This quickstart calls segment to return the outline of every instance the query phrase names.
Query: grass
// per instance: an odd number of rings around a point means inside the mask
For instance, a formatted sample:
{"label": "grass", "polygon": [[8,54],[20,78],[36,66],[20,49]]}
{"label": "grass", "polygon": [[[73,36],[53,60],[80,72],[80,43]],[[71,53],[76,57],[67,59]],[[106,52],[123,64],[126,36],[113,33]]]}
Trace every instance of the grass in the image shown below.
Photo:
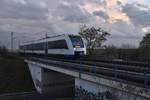
{"label": "grass", "polygon": [[20,57],[16,57],[12,58],[14,57],[8,58],[0,57],[0,94],[3,93],[17,92],[32,91],[34,88],[33,84],[28,68],[24,62],[23,59],[19,58]]}

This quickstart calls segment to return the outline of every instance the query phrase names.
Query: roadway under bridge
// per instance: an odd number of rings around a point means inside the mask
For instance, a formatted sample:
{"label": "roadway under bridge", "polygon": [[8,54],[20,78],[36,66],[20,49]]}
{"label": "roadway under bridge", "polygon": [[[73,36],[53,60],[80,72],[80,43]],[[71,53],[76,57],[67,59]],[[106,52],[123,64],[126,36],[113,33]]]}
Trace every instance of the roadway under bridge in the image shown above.
{"label": "roadway under bridge", "polygon": [[[24,61],[28,64],[28,66],[35,86],[37,91],[41,94],[47,94],[53,96],[66,96],[70,94],[76,98],[76,100],[150,100],[150,72],[149,65],[139,64],[135,64],[129,63],[125,64],[100,62],[80,61],[66,61],[50,59],[34,58],[29,58]],[[144,67],[147,66],[149,67]]]}

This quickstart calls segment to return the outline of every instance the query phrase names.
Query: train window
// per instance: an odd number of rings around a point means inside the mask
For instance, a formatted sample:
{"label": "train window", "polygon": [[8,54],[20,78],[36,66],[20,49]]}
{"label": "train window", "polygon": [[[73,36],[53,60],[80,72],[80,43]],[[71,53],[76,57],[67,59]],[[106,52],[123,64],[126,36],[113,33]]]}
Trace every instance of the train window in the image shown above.
{"label": "train window", "polygon": [[45,48],[45,43],[35,43],[37,44],[32,44],[21,46],[20,45],[20,49],[31,50],[44,50]]}
{"label": "train window", "polygon": [[23,46],[19,46],[19,49],[24,50],[26,50],[26,46],[24,44]]}
{"label": "train window", "polygon": [[[65,40],[59,40],[55,41],[52,41],[48,42],[48,49],[68,49],[68,48],[67,44]],[[20,49],[31,50],[43,50],[47,48],[47,46],[46,42],[42,42],[44,43],[40,43],[25,45],[20,47]]]}
{"label": "train window", "polygon": [[79,48],[77,47],[82,48],[84,47],[84,45],[82,39],[80,36],[69,36],[71,40],[72,44],[74,48],[76,47]]}
{"label": "train window", "polygon": [[32,49],[35,50],[44,50],[45,47],[44,46],[45,43],[35,43],[37,44],[32,44]]}
{"label": "train window", "polygon": [[48,44],[48,49],[68,49],[68,48],[67,44],[65,40],[59,40],[55,41],[49,41]]}

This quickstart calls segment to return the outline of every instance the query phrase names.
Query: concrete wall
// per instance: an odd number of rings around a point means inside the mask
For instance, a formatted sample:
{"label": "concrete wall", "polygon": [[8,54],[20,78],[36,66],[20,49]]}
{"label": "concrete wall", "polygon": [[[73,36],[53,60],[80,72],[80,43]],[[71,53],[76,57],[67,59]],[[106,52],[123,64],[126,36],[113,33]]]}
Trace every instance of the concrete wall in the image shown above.
{"label": "concrete wall", "polygon": [[42,81],[42,67],[40,67],[40,66],[28,63],[28,65],[32,79],[34,83],[34,85],[36,89],[39,93],[42,93],[42,87],[41,89],[42,85],[41,83]]}
{"label": "concrete wall", "polygon": [[98,84],[81,79],[77,78],[76,77],[75,82],[76,92],[77,100],[87,100],[85,99],[94,100],[149,100],[149,99],[142,97],[138,95],[132,94],[128,92],[126,92],[110,87],[104,85]]}
{"label": "concrete wall", "polygon": [[68,97],[74,96],[75,92],[74,94],[74,86],[75,88],[74,81],[75,81],[73,77],[57,72],[47,69],[44,68],[35,64],[28,64],[32,78],[36,89],[39,93],[45,95],[49,95],[51,97],[66,97],[70,96]]}

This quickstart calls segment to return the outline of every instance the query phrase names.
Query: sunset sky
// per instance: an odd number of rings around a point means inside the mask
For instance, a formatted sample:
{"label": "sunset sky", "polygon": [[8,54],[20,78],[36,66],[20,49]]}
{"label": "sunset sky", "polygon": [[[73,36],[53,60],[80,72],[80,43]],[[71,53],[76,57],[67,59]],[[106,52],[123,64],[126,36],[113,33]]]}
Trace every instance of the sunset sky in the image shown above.
{"label": "sunset sky", "polygon": [[150,0],[0,0],[0,44],[4,44],[10,48],[10,32],[14,32],[14,42],[17,46],[19,42],[23,42],[25,41],[38,39],[45,36],[46,32],[48,35],[63,34],[77,34],[81,25],[85,24],[91,26],[100,27],[112,34],[111,35],[106,43],[106,44],[119,46],[123,44],[129,44],[137,46],[145,33],[145,32],[150,31]]}

